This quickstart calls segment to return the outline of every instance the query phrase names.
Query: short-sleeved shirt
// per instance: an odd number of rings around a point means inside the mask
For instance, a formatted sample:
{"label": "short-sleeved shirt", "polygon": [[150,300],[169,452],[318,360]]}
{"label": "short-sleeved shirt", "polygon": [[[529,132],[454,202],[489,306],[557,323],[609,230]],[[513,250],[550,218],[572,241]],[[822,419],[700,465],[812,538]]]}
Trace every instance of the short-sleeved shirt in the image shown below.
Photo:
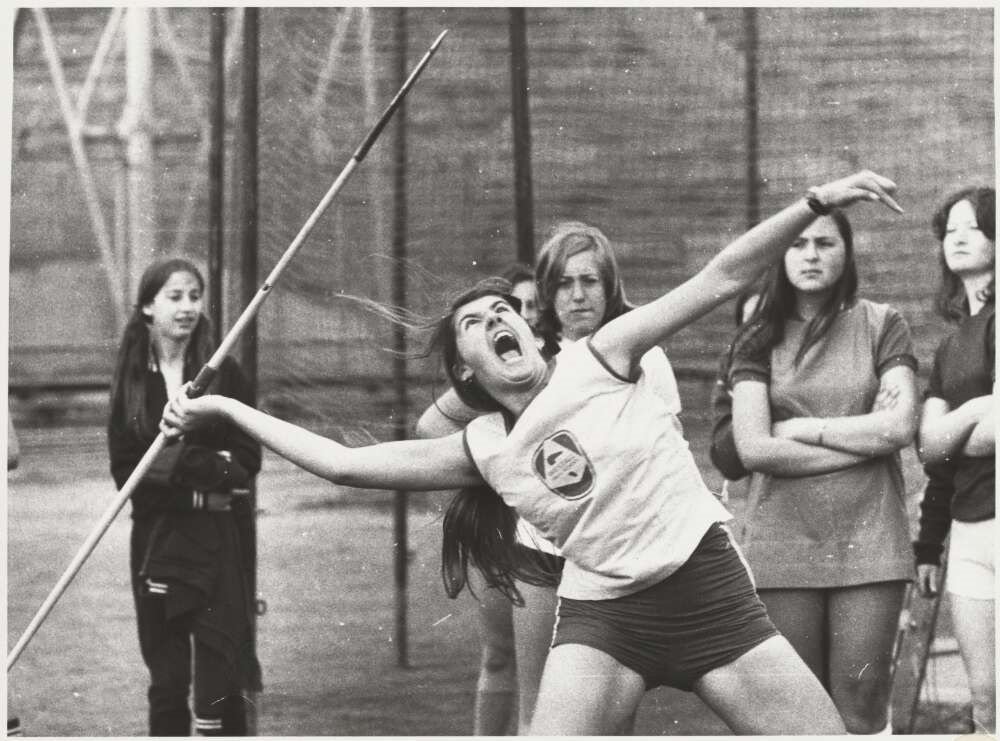
{"label": "short-sleeved shirt", "polygon": [[[590,601],[629,595],[664,579],[685,562],[711,524],[731,517],[704,485],[663,387],[665,368],[652,369],[643,363],[637,379],[623,378],[610,369],[587,340],[570,345],[558,355],[548,383],[509,427],[501,413],[485,415],[468,424],[465,438],[468,454],[489,485],[546,539],[558,546],[566,559],[559,596]],[[666,358],[653,352],[648,362]]]}
{"label": "short-sleeved shirt", "polygon": [[[952,333],[942,341],[935,355],[934,365],[929,379],[928,396],[944,399],[952,410],[973,398],[992,394],[995,380],[995,302],[989,301],[976,315],[965,318]],[[969,457],[958,454],[953,478],[954,492],[951,503],[951,518],[966,522],[980,521],[994,517],[995,507],[995,456]]]}
{"label": "short-sleeved shirt", "polygon": [[[789,478],[754,472],[751,480],[742,539],[746,555],[756,577],[758,588],[824,588],[909,578],[912,568],[904,484],[899,453],[874,457],[849,468],[821,474]],[[800,320],[787,320],[784,339],[764,357],[746,347],[737,349],[731,375],[734,385],[747,379],[768,382],[772,421],[799,417],[830,417],[864,415],[871,411],[884,372],[901,364],[916,369],[910,333],[904,318],[889,306],[861,299],[838,314],[826,333],[796,365],[795,359],[807,323]]]}

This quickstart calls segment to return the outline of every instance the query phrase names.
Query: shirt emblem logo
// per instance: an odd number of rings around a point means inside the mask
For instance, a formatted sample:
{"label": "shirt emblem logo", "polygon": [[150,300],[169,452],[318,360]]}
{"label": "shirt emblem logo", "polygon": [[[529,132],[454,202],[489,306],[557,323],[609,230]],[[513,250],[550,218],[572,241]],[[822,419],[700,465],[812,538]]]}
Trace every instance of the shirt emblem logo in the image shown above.
{"label": "shirt emblem logo", "polygon": [[549,489],[564,499],[573,500],[584,497],[592,490],[595,478],[593,467],[582,447],[572,433],[562,430],[546,438],[536,450],[532,458],[533,468],[536,474]]}

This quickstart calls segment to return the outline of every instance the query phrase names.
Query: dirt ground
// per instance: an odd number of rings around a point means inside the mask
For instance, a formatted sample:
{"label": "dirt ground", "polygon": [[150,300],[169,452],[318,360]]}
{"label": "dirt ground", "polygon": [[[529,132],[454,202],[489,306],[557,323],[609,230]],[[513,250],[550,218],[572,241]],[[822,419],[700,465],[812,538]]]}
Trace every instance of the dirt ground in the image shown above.
{"label": "dirt ground", "polygon": [[[259,481],[259,587],[269,607],[257,626],[265,689],[255,699],[258,734],[280,736],[323,735],[428,736],[469,734],[479,647],[474,603],[466,596],[449,601],[439,582],[440,521],[433,497],[414,498],[408,523],[411,557],[407,606],[409,667],[399,667],[395,642],[395,594],[392,578],[392,510],[388,496],[344,492],[269,455]],[[7,713],[19,716],[26,736],[133,736],[145,734],[145,671],[139,656],[127,574],[128,504],[8,675]],[[7,635],[12,646],[115,495],[107,470],[103,429],[87,427],[26,430],[22,432],[22,463],[8,476]],[[649,693],[642,704],[635,731],[641,735],[726,735],[727,728],[692,695],[662,688]],[[943,718],[962,713],[951,704],[934,711]]]}

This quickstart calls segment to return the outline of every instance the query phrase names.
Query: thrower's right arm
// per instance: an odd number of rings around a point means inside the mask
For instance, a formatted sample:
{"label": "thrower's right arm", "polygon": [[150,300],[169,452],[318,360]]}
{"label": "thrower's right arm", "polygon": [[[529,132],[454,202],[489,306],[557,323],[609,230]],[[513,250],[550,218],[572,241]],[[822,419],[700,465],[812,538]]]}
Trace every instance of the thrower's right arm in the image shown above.
{"label": "thrower's right arm", "polygon": [[309,472],[341,485],[370,489],[437,490],[481,484],[482,480],[465,450],[462,432],[441,439],[396,441],[355,448],[351,448],[250,407],[234,399],[213,395],[189,399],[183,390],[165,406],[161,429],[168,437],[176,437],[219,416],[243,430],[266,447]]}

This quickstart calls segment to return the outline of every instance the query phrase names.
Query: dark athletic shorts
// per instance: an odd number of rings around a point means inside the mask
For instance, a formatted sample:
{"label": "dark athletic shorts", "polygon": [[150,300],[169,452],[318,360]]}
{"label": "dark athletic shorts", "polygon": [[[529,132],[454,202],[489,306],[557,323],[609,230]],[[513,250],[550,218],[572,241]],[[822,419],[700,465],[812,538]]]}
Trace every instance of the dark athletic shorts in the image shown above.
{"label": "dark athletic shorts", "polygon": [[536,568],[556,575],[557,576],[561,575],[565,561],[563,557],[530,547],[518,543],[515,547],[520,558],[527,562],[529,562]]}
{"label": "dark athletic shorts", "polygon": [[731,662],[778,633],[756,593],[749,571],[726,529],[716,522],[708,530],[688,560],[675,572],[661,582],[636,593],[609,600],[577,600],[560,598],[553,647],[563,644],[581,644],[600,650],[642,676],[648,689],[664,685],[692,692],[694,683],[706,673]]}

